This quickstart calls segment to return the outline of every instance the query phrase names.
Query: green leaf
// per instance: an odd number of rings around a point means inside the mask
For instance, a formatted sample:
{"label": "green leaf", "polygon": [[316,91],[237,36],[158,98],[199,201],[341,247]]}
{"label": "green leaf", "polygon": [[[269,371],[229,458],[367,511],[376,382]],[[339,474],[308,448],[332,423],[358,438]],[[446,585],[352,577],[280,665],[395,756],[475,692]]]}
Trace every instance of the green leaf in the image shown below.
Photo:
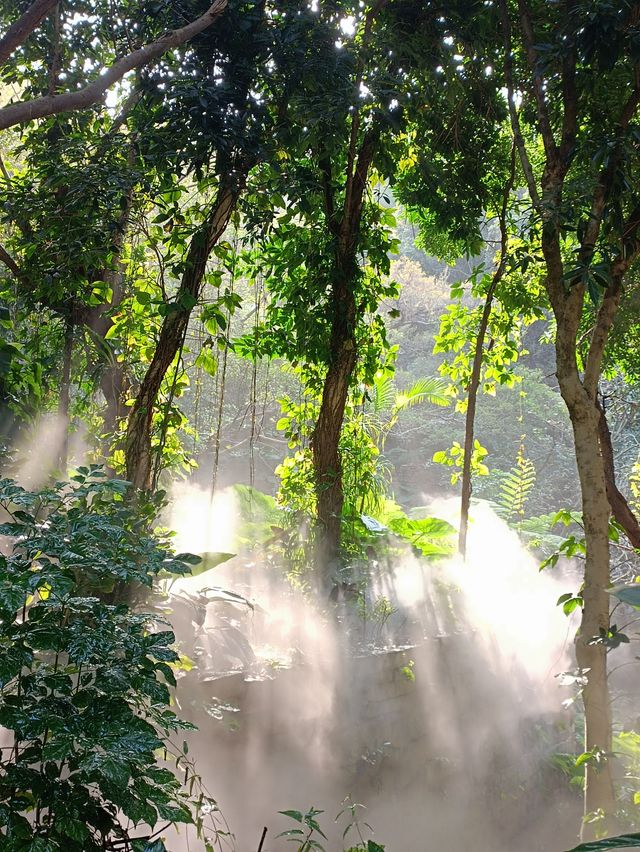
{"label": "green leaf", "polygon": [[634,847],[635,848],[640,847],[640,832],[633,834],[628,834],[585,843],[578,845],[567,852],[597,852],[603,850]]}
{"label": "green leaf", "polygon": [[279,813],[290,818],[302,823],[304,819],[304,815],[300,812],[295,810],[287,810],[285,811],[279,811]]}
{"label": "green leaf", "polygon": [[441,557],[451,555],[454,551],[453,537],[456,529],[446,521],[433,517],[415,520],[404,517],[392,519],[389,524],[390,529],[397,535],[409,541],[414,547],[418,548],[424,557]]}
{"label": "green leaf", "polygon": [[640,583],[634,583],[632,584],[621,584],[608,590],[609,594],[610,594],[617,598],[622,602],[640,610]]}
{"label": "green leaf", "polygon": [[238,554],[223,552],[212,552],[205,552],[199,555],[200,560],[196,567],[191,571],[191,576],[198,576],[228,561],[236,556]]}
{"label": "green leaf", "polygon": [[175,561],[182,562],[189,565],[195,566],[199,565],[202,561],[202,557],[198,555],[191,553],[186,552],[177,554],[173,557]]}

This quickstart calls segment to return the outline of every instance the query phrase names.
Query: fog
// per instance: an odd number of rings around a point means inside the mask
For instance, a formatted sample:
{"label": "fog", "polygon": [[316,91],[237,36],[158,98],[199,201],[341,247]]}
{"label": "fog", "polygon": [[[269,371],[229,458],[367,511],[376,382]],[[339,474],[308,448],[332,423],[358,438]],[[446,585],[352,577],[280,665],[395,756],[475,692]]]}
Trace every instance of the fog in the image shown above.
{"label": "fog", "polygon": [[[580,799],[552,765],[551,754],[574,749],[572,715],[561,704],[571,694],[556,675],[571,667],[571,639],[576,628],[554,604],[568,586],[557,573],[541,572],[516,535],[485,503],[474,506],[466,562],[453,558],[434,563],[417,558],[409,549],[367,567],[370,583],[365,599],[315,603],[286,579],[282,566],[262,552],[236,557],[203,574],[173,583],[176,629],[181,650],[199,663],[179,681],[177,696],[181,712],[199,726],[189,742],[198,770],[234,833],[234,849],[257,849],[264,826],[268,828],[263,850],[285,849],[287,840],[276,835],[296,825],[278,811],[320,809],[326,849],[338,849],[348,819],[333,823],[346,795],[368,807],[363,818],[375,829],[374,839],[399,852],[422,849],[444,852],[510,852],[570,848],[579,827]],[[233,491],[226,491],[212,504],[204,490],[183,485],[175,493],[171,519],[179,549],[230,551],[236,524]],[[458,501],[437,500],[428,505],[430,514],[454,521]],[[203,624],[193,613],[206,594],[210,601]],[[171,839],[170,849],[188,849],[187,841]],[[224,590],[244,596],[247,602],[226,599]]]}

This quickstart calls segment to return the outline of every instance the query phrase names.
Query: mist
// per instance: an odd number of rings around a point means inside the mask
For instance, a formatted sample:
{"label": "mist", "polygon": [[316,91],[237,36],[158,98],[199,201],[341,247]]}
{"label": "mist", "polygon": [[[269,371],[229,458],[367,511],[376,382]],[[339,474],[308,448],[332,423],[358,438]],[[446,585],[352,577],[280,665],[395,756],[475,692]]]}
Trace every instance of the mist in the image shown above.
{"label": "mist", "polygon": [[[564,578],[540,570],[515,533],[485,504],[474,505],[466,562],[456,558],[427,563],[407,549],[388,563],[369,565],[371,583],[364,602],[314,603],[283,576],[283,568],[261,551],[234,558],[203,574],[173,583],[174,603],[209,598],[204,622],[196,627],[189,609],[177,607],[174,625],[182,652],[197,657],[199,675],[190,672],[178,682],[177,699],[182,713],[199,727],[189,740],[197,769],[232,829],[237,849],[257,849],[264,825],[268,828],[264,850],[286,849],[286,839],[276,835],[295,825],[278,811],[320,809],[326,849],[338,849],[348,819],[333,823],[346,796],[367,806],[362,818],[374,828],[374,839],[402,852],[413,850],[508,852],[570,848],[579,822],[580,800],[552,764],[551,754],[574,749],[571,711],[562,707],[569,693],[556,675],[573,666],[570,640],[575,627],[554,603],[567,588]],[[237,521],[232,490],[222,493],[213,505],[204,491],[183,485],[175,493],[171,521],[181,548],[229,551]],[[438,500],[429,505],[430,514],[454,521],[458,501]],[[224,590],[245,597],[246,603],[224,599]],[[186,840],[172,842],[170,848],[187,849]]]}

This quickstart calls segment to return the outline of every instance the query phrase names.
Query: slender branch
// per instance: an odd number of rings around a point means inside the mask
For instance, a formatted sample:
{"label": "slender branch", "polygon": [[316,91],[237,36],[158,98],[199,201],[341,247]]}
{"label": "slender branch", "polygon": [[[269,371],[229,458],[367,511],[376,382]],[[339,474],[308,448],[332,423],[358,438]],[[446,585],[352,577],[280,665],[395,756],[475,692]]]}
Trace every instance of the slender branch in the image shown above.
{"label": "slender branch", "polygon": [[207,12],[194,21],[179,29],[170,32],[156,41],[142,47],[115,61],[113,65],[106,67],[94,81],[78,91],[63,93],[8,105],[0,110],[0,130],[39,118],[71,111],[85,109],[98,102],[110,87],[120,80],[130,71],[148,64],[169,50],[188,41],[207,28],[223,13],[227,5],[227,0],[215,0]]}
{"label": "slender branch", "polygon": [[13,273],[16,278],[20,279],[24,278],[22,272],[18,264],[0,243],[0,261]]}
{"label": "slender branch", "polygon": [[0,153],[0,172],[7,184],[11,184],[11,178],[4,162],[2,155]]}
{"label": "slender branch", "polygon": [[321,171],[323,193],[324,197],[325,214],[328,228],[334,234],[339,233],[339,226],[336,221],[335,216],[334,188],[333,186],[331,162],[325,147],[322,143],[319,149],[318,163]]}
{"label": "slender branch", "polygon": [[500,0],[500,7],[505,51],[504,64],[505,79],[507,84],[507,98],[513,137],[519,156],[531,201],[537,210],[540,206],[540,199],[537,185],[522,133],[518,114],[515,103],[515,90],[513,76],[513,63],[511,27],[506,0]]}
{"label": "slender branch", "polygon": [[58,0],[36,0],[8,30],[0,40],[0,65],[4,64],[11,55],[39,25],[53,7],[57,4]]}
{"label": "slender branch", "polygon": [[601,172],[600,177],[593,196],[591,208],[580,251],[580,262],[582,266],[588,265],[592,259],[605,210],[606,203],[609,199],[618,168],[623,155],[624,147],[624,137],[629,124],[635,115],[640,104],[640,66],[636,66],[635,73],[635,84],[621,111],[615,132],[616,143],[605,167]]}
{"label": "slender branch", "polygon": [[380,133],[380,129],[377,122],[368,129],[363,138],[359,149],[352,178],[350,182],[350,194],[345,200],[344,212],[341,224],[340,233],[341,248],[344,254],[348,255],[352,252],[364,200],[364,193],[367,183],[369,170],[375,153],[376,146]]}
{"label": "slender branch", "polygon": [[532,81],[542,139],[548,161],[555,162],[557,155],[557,147],[551,123],[545,92],[544,82],[539,65],[539,58],[535,46],[535,38],[529,9],[526,0],[518,0],[521,28],[526,55],[532,75]]}
{"label": "slender branch", "polygon": [[60,2],[58,2],[54,8],[53,35],[53,41],[51,58],[49,66],[49,81],[48,92],[49,96],[54,96],[58,85],[58,79],[60,70],[61,56],[61,13]]}
{"label": "slender branch", "polygon": [[106,151],[110,142],[120,129],[128,120],[135,108],[142,98],[143,93],[139,88],[134,88],[125,100],[119,113],[115,118],[108,131],[101,140],[97,148],[97,154],[100,155]]}
{"label": "slender branch", "polygon": [[260,841],[258,848],[258,852],[262,852],[266,835],[268,830],[266,826],[263,829]]}
{"label": "slender branch", "polygon": [[612,266],[611,281],[605,292],[603,300],[598,312],[591,336],[585,367],[583,383],[590,396],[595,399],[606,343],[618,309],[622,291],[623,277],[640,253],[640,206],[638,206],[630,214],[624,227],[621,242],[620,256]]}
{"label": "slender branch", "polygon": [[[354,105],[354,112],[351,123],[350,134],[347,156],[345,199],[344,208],[346,217],[352,205],[351,197],[354,189],[354,182],[355,176],[354,169],[357,153],[357,139],[360,128],[361,118],[360,109]],[[359,59],[355,82],[356,97],[360,99],[360,87],[363,81],[365,62],[361,52],[366,49],[375,18],[384,6],[388,0],[378,0],[366,15],[361,39]]]}
{"label": "slender branch", "polygon": [[611,436],[604,409],[601,403],[597,399],[596,404],[600,412],[599,429],[599,439],[605,474],[607,496],[614,517],[623,529],[630,543],[634,549],[640,549],[640,524],[637,517],[631,509],[627,501],[617,487],[615,477],[614,455]]}
{"label": "slender branch", "polygon": [[575,42],[575,35],[573,26],[575,11],[575,0],[565,0],[564,9],[568,43],[563,57],[562,70],[562,90],[563,110],[562,133],[560,150],[559,154],[564,168],[567,168],[572,157],[577,133],[578,99],[576,84],[576,64],[577,60]]}

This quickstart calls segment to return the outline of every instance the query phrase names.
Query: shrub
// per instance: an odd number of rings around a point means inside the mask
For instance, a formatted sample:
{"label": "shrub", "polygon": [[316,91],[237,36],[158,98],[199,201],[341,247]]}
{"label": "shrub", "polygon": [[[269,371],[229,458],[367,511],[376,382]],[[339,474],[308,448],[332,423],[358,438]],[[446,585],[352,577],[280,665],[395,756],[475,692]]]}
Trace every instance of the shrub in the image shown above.
{"label": "shrub", "polygon": [[168,823],[190,823],[194,819],[187,794],[163,760],[170,737],[186,725],[171,711],[169,686],[175,683],[172,666],[177,660],[173,634],[154,615],[134,611],[127,603],[117,602],[118,587],[148,586],[159,572],[187,573],[189,555],[176,556],[150,533],[151,507],[136,507],[127,496],[128,483],[107,479],[97,467],[81,468],[71,481],[36,493],[27,491],[8,479],[0,480],[0,506],[7,512],[0,534],[7,536],[7,556],[0,556],[0,726],[4,727],[0,764],[0,847],[4,850],[84,852],[110,849],[157,852],[165,848],[154,827]]}

